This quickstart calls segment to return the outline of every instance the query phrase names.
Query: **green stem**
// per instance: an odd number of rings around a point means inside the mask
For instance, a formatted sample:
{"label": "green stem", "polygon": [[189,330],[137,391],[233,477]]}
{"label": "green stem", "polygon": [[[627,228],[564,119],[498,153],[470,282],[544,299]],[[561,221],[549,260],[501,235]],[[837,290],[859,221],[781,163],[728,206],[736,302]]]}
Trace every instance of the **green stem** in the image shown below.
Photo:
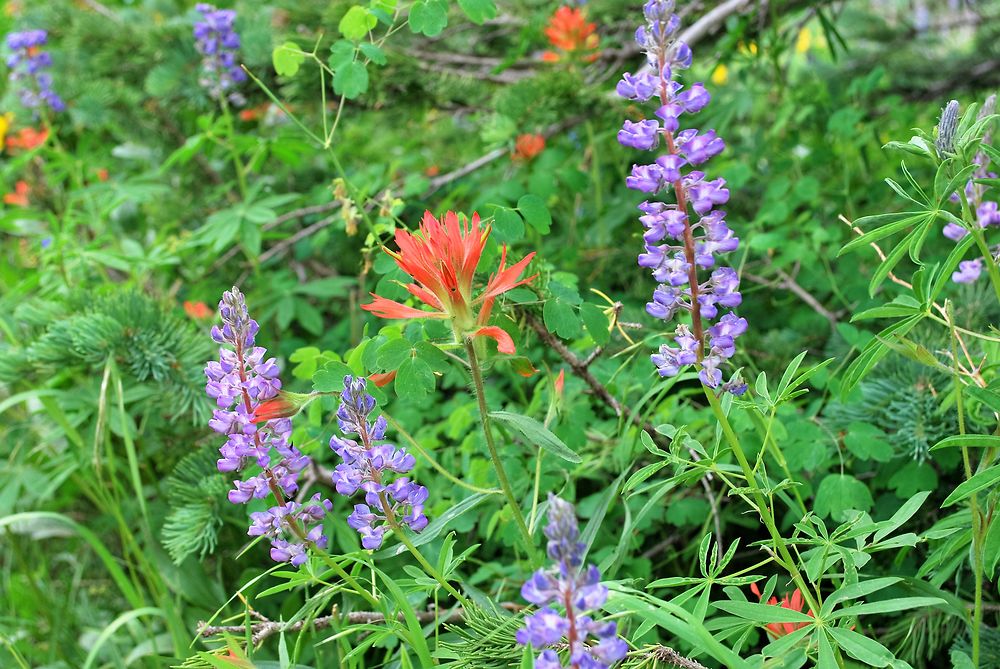
{"label": "green stem", "polygon": [[247,198],[248,191],[246,175],[246,169],[240,157],[237,149],[233,140],[235,133],[235,128],[229,106],[225,96],[221,97],[221,106],[224,118],[228,136],[228,145],[231,158],[237,178],[241,199],[245,201]]}
{"label": "green stem", "polygon": [[432,577],[464,607],[469,609],[470,603],[466,597],[451,585],[447,580],[422,554],[409,538],[399,524],[392,509],[392,505],[388,503],[384,493],[380,492],[378,495],[388,524],[400,541],[414,557],[428,575]]}
{"label": "green stem", "polygon": [[[970,507],[972,515],[972,546],[975,589],[973,615],[971,634],[972,660],[973,666],[979,667],[980,647],[980,633],[983,617],[983,590],[984,574],[982,517],[979,509],[978,494],[974,492],[970,498]],[[953,364],[953,373],[959,434],[966,434],[964,411],[963,386],[958,365],[957,334],[955,330],[953,313],[949,301],[945,305],[951,330],[951,344]],[[966,481],[974,475],[967,446],[962,446],[961,450]],[[993,266],[992,262],[987,262],[988,266]]]}
{"label": "green stem", "polygon": [[363,598],[376,609],[381,608],[377,599],[357,582],[331,555],[324,550],[312,544],[315,552],[333,571],[359,595]]}
{"label": "green stem", "polygon": [[539,563],[537,551],[514,493],[498,453],[492,432],[488,409],[486,401],[484,383],[477,357],[472,340],[466,339],[464,344],[470,367],[475,393],[479,408],[481,424],[489,452],[502,490],[514,515],[515,521],[528,555],[532,557],[532,562]]}
{"label": "green stem", "polygon": [[705,394],[717,419],[722,427],[724,435],[743,471],[747,484],[752,491],[760,516],[770,535],[780,563],[788,572],[805,599],[809,608],[818,616],[820,609],[820,604],[813,596],[808,584],[797,567],[794,559],[791,555],[784,540],[779,532],[767,502],[757,484],[756,478],[736,435],[718,399],[710,388],[704,387]]}
{"label": "green stem", "polygon": [[[770,444],[772,454],[775,459],[781,468],[786,478],[790,481],[795,480],[791,473],[786,460],[772,433],[772,428],[776,413],[776,408],[772,408],[767,423],[764,438],[764,451]],[[807,514],[808,510],[806,505],[797,486],[793,485],[791,489],[794,496],[803,514]]]}

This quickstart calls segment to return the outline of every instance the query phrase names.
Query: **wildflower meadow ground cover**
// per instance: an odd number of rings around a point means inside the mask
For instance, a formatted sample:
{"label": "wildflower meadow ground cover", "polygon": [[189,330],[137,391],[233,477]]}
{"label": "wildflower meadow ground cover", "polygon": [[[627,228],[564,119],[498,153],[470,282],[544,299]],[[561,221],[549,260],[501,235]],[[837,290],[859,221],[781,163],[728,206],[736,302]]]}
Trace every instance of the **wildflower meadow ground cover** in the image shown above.
{"label": "wildflower meadow ground cover", "polygon": [[7,0],[0,15],[4,69],[0,119],[0,667],[25,669],[174,668],[731,669],[1000,668],[1000,328],[1000,153],[996,93],[1000,86],[1000,3],[996,0],[589,0],[356,0],[192,3],[184,0]]}

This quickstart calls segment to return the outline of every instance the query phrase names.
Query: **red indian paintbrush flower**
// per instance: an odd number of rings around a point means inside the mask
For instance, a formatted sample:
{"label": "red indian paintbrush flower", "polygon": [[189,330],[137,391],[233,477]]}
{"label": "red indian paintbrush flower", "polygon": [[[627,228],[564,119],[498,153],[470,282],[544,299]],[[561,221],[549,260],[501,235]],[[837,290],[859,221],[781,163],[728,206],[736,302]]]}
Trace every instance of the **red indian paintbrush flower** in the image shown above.
{"label": "red indian paintbrush flower", "polygon": [[[796,611],[801,613],[804,606],[804,599],[800,590],[796,588],[790,597],[787,593],[779,604],[777,598],[772,596],[767,603],[769,605],[778,605],[782,608]],[[786,622],[782,623],[770,623],[765,626],[769,636],[776,638],[789,634],[808,625],[808,623],[803,622],[797,623]],[[762,594],[754,582],[750,587],[752,592],[760,599],[763,600]],[[812,611],[808,611],[807,615],[812,616]]]}
{"label": "red indian paintbrush flower", "polygon": [[599,37],[596,33],[596,24],[586,21],[586,15],[583,9],[564,6],[558,8],[551,18],[544,32],[548,38],[551,45],[563,53],[547,51],[541,56],[545,62],[557,62],[563,59],[563,54],[583,54],[586,61],[594,61],[598,56]]}
{"label": "red indian paintbrush flower", "polygon": [[529,283],[536,275],[523,279],[519,278],[533,257],[533,252],[510,267],[506,267],[507,246],[502,247],[499,267],[477,296],[473,297],[473,282],[476,270],[491,230],[490,226],[481,227],[478,213],[461,221],[455,212],[447,212],[440,221],[429,212],[425,212],[418,235],[397,229],[395,239],[399,251],[385,250],[414,281],[404,287],[415,297],[434,310],[429,312],[372,294],[374,301],[361,307],[382,318],[393,319],[427,318],[450,319],[458,338],[485,336],[496,340],[499,352],[512,354],[516,351],[511,337],[499,327],[487,325],[495,298],[515,287]]}

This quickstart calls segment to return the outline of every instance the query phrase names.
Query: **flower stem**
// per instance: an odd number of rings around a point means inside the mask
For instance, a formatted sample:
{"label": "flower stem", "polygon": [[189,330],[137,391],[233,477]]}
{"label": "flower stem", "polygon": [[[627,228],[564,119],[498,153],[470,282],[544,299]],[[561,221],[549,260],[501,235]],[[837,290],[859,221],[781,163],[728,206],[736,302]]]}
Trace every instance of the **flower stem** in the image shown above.
{"label": "flower stem", "polygon": [[480,367],[473,343],[470,339],[465,339],[464,344],[470,367],[475,393],[479,408],[481,424],[489,452],[502,490],[512,511],[526,551],[534,563],[539,563],[536,547],[533,542],[522,512],[515,497],[507,475],[497,450],[492,431],[488,408],[486,403],[484,383]]}
{"label": "flower stem", "polygon": [[378,496],[388,524],[400,541],[414,557],[428,575],[433,578],[461,604],[467,610],[471,605],[467,598],[451,585],[443,575],[434,567],[430,563],[408,537],[398,522],[384,492],[379,492]]}
{"label": "flower stem", "polygon": [[[980,634],[983,617],[983,587],[984,577],[983,542],[984,538],[983,519],[979,507],[977,493],[973,492],[970,498],[973,567],[975,583],[974,603],[971,630],[971,649],[973,666],[979,667],[980,647]],[[954,363],[954,379],[959,435],[966,434],[963,395],[964,388],[958,366],[957,334],[953,325],[954,319],[950,302],[945,305],[951,330],[951,339],[952,359]],[[971,479],[973,474],[968,447],[962,445],[961,449],[966,480]],[[990,258],[986,264],[993,264]]]}
{"label": "flower stem", "polygon": [[379,602],[374,596],[365,589],[326,551],[312,544],[315,551],[332,570],[359,595],[375,608],[379,608]]}
{"label": "flower stem", "polygon": [[755,474],[723,409],[719,400],[711,389],[703,386],[705,394],[717,419],[722,427],[724,435],[743,471],[747,484],[751,489],[762,521],[770,534],[781,565],[787,570],[795,584],[801,592],[809,608],[818,616],[820,606],[800,571],[776,525],[768,504],[757,483]]}

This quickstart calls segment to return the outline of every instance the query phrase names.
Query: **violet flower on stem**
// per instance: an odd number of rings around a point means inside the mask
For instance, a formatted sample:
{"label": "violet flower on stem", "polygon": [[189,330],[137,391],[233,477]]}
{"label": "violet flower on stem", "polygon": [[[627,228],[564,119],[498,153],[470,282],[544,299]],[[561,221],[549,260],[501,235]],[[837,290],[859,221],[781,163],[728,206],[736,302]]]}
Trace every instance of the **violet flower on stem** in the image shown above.
{"label": "violet flower on stem", "polygon": [[[660,284],[646,308],[650,315],[668,321],[684,310],[691,314],[691,326],[678,325],[674,333],[675,347],[665,344],[651,358],[661,376],[674,376],[693,364],[703,385],[742,394],[747,386],[736,376],[723,385],[721,365],[735,354],[735,339],[747,330],[747,321],[728,310],[739,306],[742,300],[737,273],[731,268],[717,265],[715,255],[735,251],[740,243],[725,222],[725,212],[716,208],[730,199],[724,178],[710,180],[703,171],[695,169],[723,151],[726,143],[712,130],[680,129],[680,117],[701,111],[710,102],[710,95],[701,82],[686,88],[674,80],[675,72],[689,67],[693,58],[689,46],[675,38],[680,22],[672,0],[649,0],[644,6],[645,24],[636,31],[636,41],[647,55],[652,72],[626,73],[615,89],[622,98],[644,102],[657,95],[659,106],[654,115],[660,120],[626,121],[617,138],[622,145],[652,152],[662,143],[665,153],[648,165],[634,165],[626,183],[628,187],[649,194],[672,193],[673,203],[652,199],[639,205],[644,233],[645,250],[638,258],[638,265],[648,268]],[[699,271],[712,273],[702,280]]]}
{"label": "violet flower on stem", "polygon": [[298,566],[307,560],[307,546],[325,547],[327,539],[322,530],[322,519],[333,504],[316,493],[306,505],[288,499],[298,491],[297,476],[311,461],[290,443],[291,421],[286,418],[255,422],[254,414],[259,406],[277,396],[281,386],[275,359],[265,359],[266,349],[254,345],[259,325],[250,318],[243,294],[234,286],[218,303],[223,327],[213,326],[210,336],[221,346],[219,360],[209,362],[205,368],[207,393],[218,405],[208,426],[227,437],[220,449],[219,470],[223,472],[240,472],[252,466],[260,467],[261,472],[236,482],[228,496],[230,503],[239,504],[273,495],[277,504],[267,511],[250,514],[252,521],[248,534],[271,539],[271,558]]}
{"label": "violet flower on stem", "polygon": [[[600,581],[600,573],[595,565],[583,566],[584,545],[581,541],[574,506],[550,493],[548,514],[549,522],[544,531],[548,539],[547,554],[556,563],[554,567],[537,570],[522,587],[521,592],[524,599],[543,608],[525,619],[525,626],[517,632],[516,639],[519,644],[531,644],[533,648],[545,648],[535,660],[535,669],[560,669],[564,667],[594,669],[606,669],[626,656],[629,646],[618,636],[616,622],[600,622],[593,619],[592,612],[605,604],[609,591]],[[564,643],[568,645],[568,664],[564,665],[555,649],[546,647]],[[587,641],[594,636],[594,642]]]}

